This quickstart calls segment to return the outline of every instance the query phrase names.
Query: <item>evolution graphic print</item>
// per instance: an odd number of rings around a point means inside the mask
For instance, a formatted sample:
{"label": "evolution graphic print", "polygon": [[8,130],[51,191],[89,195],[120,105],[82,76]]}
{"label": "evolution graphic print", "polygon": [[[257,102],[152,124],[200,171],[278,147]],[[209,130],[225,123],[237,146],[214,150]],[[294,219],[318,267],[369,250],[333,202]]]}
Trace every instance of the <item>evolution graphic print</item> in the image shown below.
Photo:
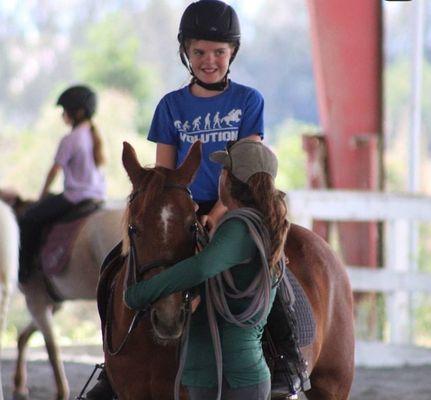
{"label": "evolution graphic print", "polygon": [[218,197],[218,180],[222,166],[209,160],[209,156],[212,152],[225,149],[229,142],[257,134],[263,138],[264,127],[263,118],[264,100],[262,95],[256,90],[229,80],[229,86],[225,91],[219,94],[205,98],[195,96],[191,93],[189,85],[166,94],[157,105],[149,131],[148,138],[151,142],[172,146],[176,153],[175,167],[179,167],[185,159],[192,144],[198,140],[202,141],[202,160],[194,180],[190,187],[194,199],[199,202],[215,201]]}
{"label": "evolution graphic print", "polygon": [[228,114],[221,116],[219,110],[212,115],[208,112],[205,117],[199,116],[190,121],[175,120],[174,123],[175,128],[179,133],[181,142],[186,142],[193,143],[197,140],[201,140],[203,143],[233,141],[238,139],[238,132],[243,110],[233,108]]}

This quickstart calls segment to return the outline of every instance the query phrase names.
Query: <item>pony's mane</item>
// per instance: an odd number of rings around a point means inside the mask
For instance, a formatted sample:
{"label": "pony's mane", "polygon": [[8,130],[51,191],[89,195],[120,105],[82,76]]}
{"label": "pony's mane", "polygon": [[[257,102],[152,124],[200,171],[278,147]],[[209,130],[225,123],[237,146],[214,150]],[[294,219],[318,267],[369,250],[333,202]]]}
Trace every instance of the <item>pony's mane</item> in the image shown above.
{"label": "pony's mane", "polygon": [[139,202],[139,214],[142,214],[160,195],[164,187],[166,179],[166,168],[160,167],[156,167],[152,168],[143,168],[142,175],[142,179],[137,188],[136,186],[128,198],[128,203],[123,218],[122,255],[128,255],[130,244],[128,233],[128,228],[130,217],[130,206],[131,202]]}

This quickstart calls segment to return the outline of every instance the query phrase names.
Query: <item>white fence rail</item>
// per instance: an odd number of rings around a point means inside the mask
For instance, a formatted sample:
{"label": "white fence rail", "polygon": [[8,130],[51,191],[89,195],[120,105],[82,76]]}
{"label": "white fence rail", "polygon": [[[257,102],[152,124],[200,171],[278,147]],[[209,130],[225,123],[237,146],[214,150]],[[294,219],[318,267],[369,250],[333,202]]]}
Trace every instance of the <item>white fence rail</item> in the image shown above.
{"label": "white fence rail", "polygon": [[365,351],[372,348],[372,354],[364,355],[362,350],[357,350],[357,364],[372,365],[377,364],[373,355],[381,359],[381,365],[394,365],[422,363],[431,363],[431,350],[423,349],[421,358],[416,357],[419,349],[410,346],[412,321],[411,306],[411,292],[431,292],[431,274],[416,271],[415,255],[409,253],[409,244],[412,226],[420,222],[431,222],[431,197],[407,194],[358,191],[326,190],[298,190],[288,192],[288,202],[292,221],[311,229],[313,220],[342,221],[380,221],[384,223],[385,243],[384,265],[377,269],[361,268],[353,266],[347,266],[353,290],[359,292],[380,292],[386,295],[386,310],[390,333],[389,346],[382,343],[359,343],[360,348]]}

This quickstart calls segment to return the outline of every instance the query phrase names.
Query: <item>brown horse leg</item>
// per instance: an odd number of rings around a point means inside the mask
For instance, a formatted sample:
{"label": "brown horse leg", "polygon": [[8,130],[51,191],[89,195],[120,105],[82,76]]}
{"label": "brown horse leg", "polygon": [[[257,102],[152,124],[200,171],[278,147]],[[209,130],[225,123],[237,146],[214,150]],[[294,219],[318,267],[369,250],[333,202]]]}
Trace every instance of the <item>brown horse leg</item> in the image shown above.
{"label": "brown horse leg", "polygon": [[353,354],[350,361],[337,364],[331,363],[324,357],[320,358],[317,365],[314,368],[310,376],[311,384],[311,389],[306,392],[307,400],[348,400],[354,373],[354,369]]}
{"label": "brown horse leg", "polygon": [[307,400],[338,400],[338,397],[335,397],[334,394],[328,392],[326,388],[320,388],[316,386],[313,386],[310,390],[306,392],[306,396]]}
{"label": "brown horse leg", "polygon": [[329,379],[327,381],[323,380],[312,383],[312,388],[306,392],[306,396],[308,400],[347,400],[349,397],[349,390],[346,390],[346,388],[340,388],[340,392],[334,391],[334,387],[339,386],[335,381],[333,385]]}
{"label": "brown horse leg", "polygon": [[33,333],[37,331],[37,328],[33,322],[30,322],[26,327],[19,335],[17,345],[18,349],[18,353],[15,371],[14,382],[14,400],[21,400],[28,398],[26,361],[25,362],[27,346],[29,340]]}

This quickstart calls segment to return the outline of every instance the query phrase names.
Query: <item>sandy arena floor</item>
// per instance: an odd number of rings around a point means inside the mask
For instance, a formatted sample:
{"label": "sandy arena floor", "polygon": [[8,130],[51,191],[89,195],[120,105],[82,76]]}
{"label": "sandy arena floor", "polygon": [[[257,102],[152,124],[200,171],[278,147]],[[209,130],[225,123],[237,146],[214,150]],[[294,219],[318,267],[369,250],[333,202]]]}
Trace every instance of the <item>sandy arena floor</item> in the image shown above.
{"label": "sandy arena floor", "polygon": [[[374,369],[358,368],[351,394],[351,400],[402,400],[406,399],[417,400],[431,400],[431,366],[421,367]],[[65,366],[72,393],[71,400],[77,396],[92,370],[94,363],[101,361],[100,350],[96,347],[63,349],[62,353],[65,360]],[[28,367],[28,377],[31,400],[49,400],[54,399],[54,391],[52,373],[46,359],[43,349],[30,349]],[[12,377],[15,363],[14,358],[15,352],[11,350],[5,350],[2,364],[2,377],[5,396],[5,400],[12,400]]]}

